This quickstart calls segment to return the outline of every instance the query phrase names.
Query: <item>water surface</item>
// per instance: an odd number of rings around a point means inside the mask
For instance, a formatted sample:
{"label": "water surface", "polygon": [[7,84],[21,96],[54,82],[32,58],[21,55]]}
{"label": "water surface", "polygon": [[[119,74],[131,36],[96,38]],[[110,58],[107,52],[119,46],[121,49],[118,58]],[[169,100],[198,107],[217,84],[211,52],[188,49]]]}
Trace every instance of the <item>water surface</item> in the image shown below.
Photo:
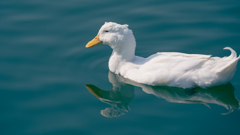
{"label": "water surface", "polygon": [[1,102],[0,121],[0,134],[7,135],[36,135],[44,134],[48,135],[63,134],[150,134],[239,134],[239,124],[240,114],[239,109],[240,89],[240,73],[238,64],[236,73],[230,83],[225,85],[206,89],[199,88],[194,91],[168,87],[154,87],[138,84],[109,73],[108,66],[108,60],[111,54],[111,48],[106,45],[99,45],[89,49],[85,48],[86,43],[94,37],[104,22],[111,21],[123,24],[129,24],[129,28],[133,30],[137,44],[136,55],[146,57],[157,52],[181,52],[193,54],[208,54],[221,57],[231,55],[229,51],[221,50],[228,45],[240,54],[240,2],[236,0],[200,0],[183,1],[175,0],[150,0],[146,1],[142,0],[126,0],[116,1],[104,0],[100,1],[92,0],[57,0],[25,0],[19,1],[15,0],[7,1],[1,0],[0,5],[0,42],[0,98]]}

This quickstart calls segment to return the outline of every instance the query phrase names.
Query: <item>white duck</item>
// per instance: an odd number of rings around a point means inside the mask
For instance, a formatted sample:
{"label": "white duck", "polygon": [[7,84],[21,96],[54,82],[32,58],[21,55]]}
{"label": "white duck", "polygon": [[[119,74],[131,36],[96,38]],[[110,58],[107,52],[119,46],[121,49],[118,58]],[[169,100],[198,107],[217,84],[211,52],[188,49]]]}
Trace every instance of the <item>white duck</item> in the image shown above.
{"label": "white duck", "polygon": [[112,22],[106,22],[100,29],[97,36],[86,45],[86,48],[89,48],[101,43],[109,45],[113,50],[112,54],[109,60],[109,64],[108,64],[110,71],[121,75],[126,78],[130,79],[136,82],[151,85],[163,85],[176,87],[189,88],[200,87],[204,88],[224,84],[230,81],[234,75],[239,58],[234,50],[229,47],[223,48],[231,51],[231,55],[227,57],[219,58],[221,57],[211,57],[211,55],[189,54],[174,52],[163,52],[154,54],[146,58],[135,56],[135,50],[136,44],[134,36],[132,30],[128,29],[128,25],[122,25]]}

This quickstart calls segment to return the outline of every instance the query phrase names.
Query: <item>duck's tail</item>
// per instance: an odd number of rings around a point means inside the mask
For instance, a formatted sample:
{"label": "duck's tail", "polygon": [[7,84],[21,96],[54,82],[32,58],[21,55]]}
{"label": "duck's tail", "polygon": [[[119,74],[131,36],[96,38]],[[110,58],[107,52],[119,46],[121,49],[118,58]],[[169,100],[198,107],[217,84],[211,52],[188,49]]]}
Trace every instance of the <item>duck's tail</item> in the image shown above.
{"label": "duck's tail", "polygon": [[227,57],[225,57],[225,60],[229,61],[228,62],[226,65],[217,70],[217,73],[222,72],[227,69],[230,68],[232,69],[233,67],[235,71],[235,69],[237,64],[239,59],[240,59],[240,55],[239,57],[237,57],[237,53],[231,48],[229,47],[225,47],[224,50],[230,50],[231,51],[231,55]]}
{"label": "duck's tail", "polygon": [[[230,50],[231,51],[231,55],[227,57],[227,58],[231,60],[232,59],[236,59],[237,57],[237,53],[230,47],[225,47],[224,50]],[[238,58],[239,60],[239,57]]]}
{"label": "duck's tail", "polygon": [[237,57],[237,53],[231,48],[229,47],[225,47],[224,50],[226,50],[226,49],[231,51],[231,55],[227,57],[224,57],[223,60],[224,61],[227,63],[222,67],[217,70],[217,74],[225,78],[224,80],[226,81],[230,81],[232,78],[235,72],[238,61],[240,58],[240,56]]}

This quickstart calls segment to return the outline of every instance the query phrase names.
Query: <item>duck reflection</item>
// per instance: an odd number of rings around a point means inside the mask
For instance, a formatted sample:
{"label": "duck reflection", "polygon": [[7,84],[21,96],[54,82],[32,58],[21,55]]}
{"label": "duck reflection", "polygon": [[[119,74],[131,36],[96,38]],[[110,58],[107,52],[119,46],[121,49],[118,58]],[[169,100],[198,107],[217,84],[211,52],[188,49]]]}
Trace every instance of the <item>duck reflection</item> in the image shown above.
{"label": "duck reflection", "polygon": [[112,90],[108,91],[102,90],[95,86],[90,84],[85,85],[88,90],[96,97],[101,101],[112,106],[101,111],[101,114],[106,117],[112,118],[113,117],[118,117],[122,115],[130,110],[129,105],[130,101],[134,98],[134,86],[141,87],[144,92],[148,94],[152,94],[159,98],[163,98],[169,102],[180,103],[188,103],[203,104],[210,108],[209,103],[216,104],[224,107],[229,111],[226,113],[221,113],[224,115],[231,113],[235,109],[239,109],[239,102],[236,98],[234,94],[234,87],[229,83],[224,85],[213,87],[206,89],[198,88],[187,90],[179,88],[163,86],[151,86],[137,83],[128,79],[122,77],[111,72],[109,72],[108,77],[113,86]]}

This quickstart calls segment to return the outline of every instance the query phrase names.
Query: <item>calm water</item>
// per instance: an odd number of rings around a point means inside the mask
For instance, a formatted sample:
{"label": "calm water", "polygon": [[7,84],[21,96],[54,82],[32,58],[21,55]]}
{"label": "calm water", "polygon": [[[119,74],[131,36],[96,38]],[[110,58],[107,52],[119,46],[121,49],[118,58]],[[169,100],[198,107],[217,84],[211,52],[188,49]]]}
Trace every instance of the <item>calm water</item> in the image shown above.
{"label": "calm water", "polygon": [[155,0],[123,0],[119,1],[103,0],[70,0],[66,1],[60,0],[24,0],[20,1],[14,0],[0,0],[0,7],[0,126],[0,135],[58,135],[103,134],[108,135],[113,134],[117,135],[128,134],[146,134],[150,135],[155,134],[171,135],[180,134],[193,134],[197,135],[208,134],[240,134],[239,128],[240,114],[239,108],[240,90],[240,68],[238,64],[236,74],[229,84],[207,89],[186,90],[177,88],[165,87],[154,87],[138,84],[111,73],[108,69],[108,59],[111,53],[111,48],[105,45],[99,45],[89,49],[85,48],[86,43],[94,37],[105,21],[112,21],[122,24],[129,24],[129,28],[133,30],[137,43],[136,55],[146,57],[157,52],[181,52],[199,54],[209,54],[222,57],[230,54],[230,52],[222,50],[225,46],[230,46],[240,54],[240,0],[216,0],[210,1],[206,0],[192,1],[166,0],[161,1]]}

